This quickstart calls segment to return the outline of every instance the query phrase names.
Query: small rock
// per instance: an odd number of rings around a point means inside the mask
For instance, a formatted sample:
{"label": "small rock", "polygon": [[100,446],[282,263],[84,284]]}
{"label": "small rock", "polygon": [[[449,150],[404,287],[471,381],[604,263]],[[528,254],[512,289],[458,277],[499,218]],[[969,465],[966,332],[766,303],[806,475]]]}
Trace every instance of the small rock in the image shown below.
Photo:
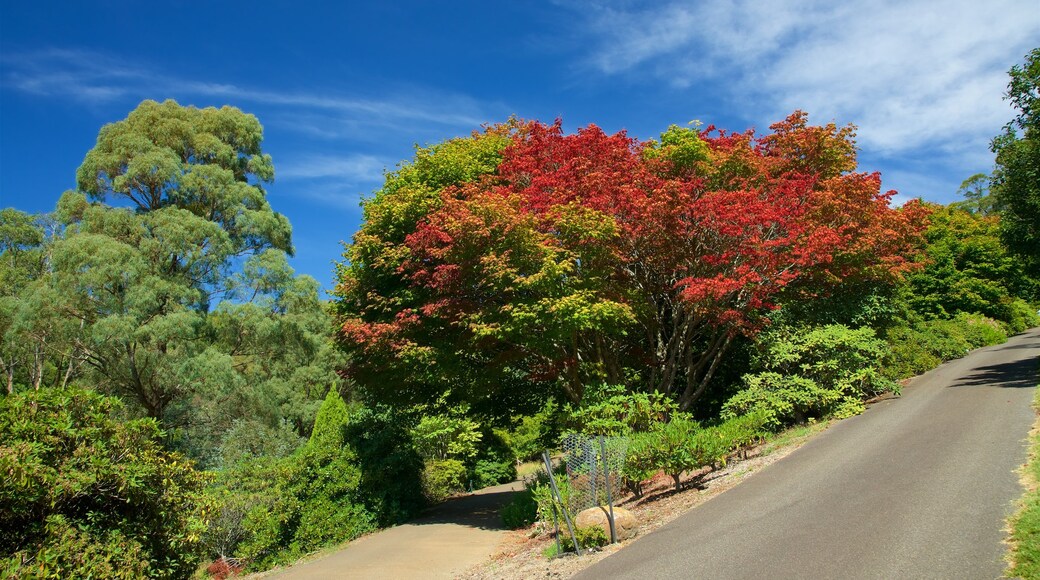
{"label": "small rock", "polygon": [[[610,538],[609,515],[609,508],[605,506],[599,506],[584,510],[575,517],[575,525],[579,527],[600,527]],[[638,521],[635,515],[627,509],[617,507],[613,508],[616,536],[619,541],[635,537],[638,531]]]}

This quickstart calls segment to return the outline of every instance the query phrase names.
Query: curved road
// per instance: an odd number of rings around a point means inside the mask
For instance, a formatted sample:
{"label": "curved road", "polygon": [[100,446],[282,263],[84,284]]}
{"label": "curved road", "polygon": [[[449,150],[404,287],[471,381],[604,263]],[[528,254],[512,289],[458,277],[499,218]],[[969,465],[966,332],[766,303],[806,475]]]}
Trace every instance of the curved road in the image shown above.
{"label": "curved road", "polygon": [[917,378],[897,398],[877,403],[862,415],[838,423],[790,455],[744,482],[575,576],[585,580],[609,578],[775,579],[794,578],[896,578],[977,579],[1001,578],[1004,568],[1004,520],[1022,492],[1015,469],[1025,461],[1027,436],[1035,417],[1031,408],[1040,353],[1040,329],[1033,329],[1001,345],[980,349]]}

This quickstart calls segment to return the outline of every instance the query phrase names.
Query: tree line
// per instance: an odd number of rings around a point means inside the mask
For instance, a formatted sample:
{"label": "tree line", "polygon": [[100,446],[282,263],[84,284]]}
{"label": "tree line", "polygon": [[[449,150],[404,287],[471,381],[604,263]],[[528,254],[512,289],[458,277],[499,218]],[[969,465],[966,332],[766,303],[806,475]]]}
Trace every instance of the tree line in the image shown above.
{"label": "tree line", "polygon": [[364,204],[364,220],[337,267],[331,301],[321,300],[318,282],[291,270],[291,225],[265,197],[275,172],[258,119],[231,107],[202,109],[146,100],[121,121],[104,126],[77,172],[77,183],[46,216],[0,210],[0,472],[0,514],[2,567],[13,576],[189,577],[201,564],[218,576],[243,567],[261,569],[412,516],[426,503],[468,488],[514,478],[515,463],[553,445],[562,430],[632,435],[637,440],[630,477],[663,469],[678,479],[694,459],[717,462],[722,451],[689,447],[706,428],[726,435],[738,449],[760,429],[775,430],[810,419],[855,414],[873,396],[898,389],[899,380],[1040,323],[1040,209],[1039,48],[1011,71],[1008,98],[1019,113],[994,140],[995,172],[965,180],[962,201],[945,206],[914,201],[895,208],[878,175],[858,168],[853,126],[813,125],[800,110],[761,133],[676,124],[648,142],[590,125],[568,135],[561,124],[513,119],[415,151]]}

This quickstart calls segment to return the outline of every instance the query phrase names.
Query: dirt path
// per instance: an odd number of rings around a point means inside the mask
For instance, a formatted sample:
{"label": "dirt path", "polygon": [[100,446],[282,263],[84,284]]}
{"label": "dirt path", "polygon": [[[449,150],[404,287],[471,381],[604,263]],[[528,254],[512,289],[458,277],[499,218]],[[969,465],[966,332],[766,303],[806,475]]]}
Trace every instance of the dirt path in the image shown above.
{"label": "dirt path", "polygon": [[352,580],[378,579],[389,580],[413,578],[432,579],[450,579],[460,572],[484,561],[495,552],[507,532],[502,526],[498,510],[522,484],[515,482],[478,491],[471,495],[451,500],[433,508],[419,519],[356,540],[337,552],[266,575],[266,579],[292,580],[348,578]]}

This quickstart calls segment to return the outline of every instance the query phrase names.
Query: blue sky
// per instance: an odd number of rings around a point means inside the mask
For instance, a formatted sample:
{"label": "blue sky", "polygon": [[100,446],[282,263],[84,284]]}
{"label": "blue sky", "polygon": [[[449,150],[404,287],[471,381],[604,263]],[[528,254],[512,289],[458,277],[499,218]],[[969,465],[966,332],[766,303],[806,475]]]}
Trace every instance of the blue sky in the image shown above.
{"label": "blue sky", "polygon": [[74,173],[103,124],[124,118],[143,98],[200,106],[231,104],[257,116],[265,128],[264,149],[274,157],[276,181],[268,190],[271,206],[291,219],[297,253],[293,266],[331,288],[333,265],[360,223],[359,201],[381,185],[383,171],[412,156],[414,144],[434,143],[515,115],[548,121],[561,116],[568,131],[590,123],[646,139],[673,125],[695,120],[733,130],[765,128],[797,108],[809,112],[811,121],[857,124],[861,170],[882,172],[884,189],[898,189],[900,200],[912,197],[950,203],[962,179],[993,167],[988,142],[1014,114],[1002,98],[1009,68],[1040,42],[1040,8],[1035,0],[767,1],[635,2],[537,1],[259,2],[4,1],[0,6],[0,205],[37,213],[51,211],[62,192],[74,186]]}

